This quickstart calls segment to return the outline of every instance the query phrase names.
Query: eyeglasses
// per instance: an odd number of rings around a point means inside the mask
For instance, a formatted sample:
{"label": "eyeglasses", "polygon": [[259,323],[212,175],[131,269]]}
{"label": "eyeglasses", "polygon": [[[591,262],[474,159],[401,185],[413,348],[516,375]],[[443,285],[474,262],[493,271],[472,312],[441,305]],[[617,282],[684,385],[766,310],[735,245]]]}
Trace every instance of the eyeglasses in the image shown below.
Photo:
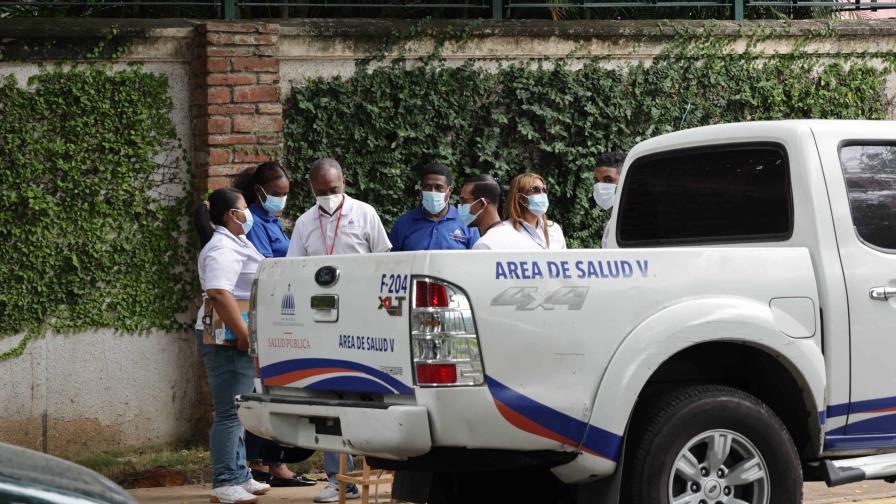
{"label": "eyeglasses", "polygon": [[526,194],[547,194],[548,190],[547,186],[534,186],[525,191]]}

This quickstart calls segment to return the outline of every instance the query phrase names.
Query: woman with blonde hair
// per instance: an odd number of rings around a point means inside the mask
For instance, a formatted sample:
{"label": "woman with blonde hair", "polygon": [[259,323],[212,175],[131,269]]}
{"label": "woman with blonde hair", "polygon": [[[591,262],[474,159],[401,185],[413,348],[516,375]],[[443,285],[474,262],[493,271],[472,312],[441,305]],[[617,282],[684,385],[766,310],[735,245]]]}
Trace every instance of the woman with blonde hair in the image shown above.
{"label": "woman with blonde hair", "polygon": [[524,173],[514,178],[511,182],[506,204],[507,223],[513,226],[516,231],[530,239],[543,249],[559,250],[566,249],[566,242],[561,228],[558,224],[547,219],[546,213],[549,205],[547,187],[542,177],[534,173]]}

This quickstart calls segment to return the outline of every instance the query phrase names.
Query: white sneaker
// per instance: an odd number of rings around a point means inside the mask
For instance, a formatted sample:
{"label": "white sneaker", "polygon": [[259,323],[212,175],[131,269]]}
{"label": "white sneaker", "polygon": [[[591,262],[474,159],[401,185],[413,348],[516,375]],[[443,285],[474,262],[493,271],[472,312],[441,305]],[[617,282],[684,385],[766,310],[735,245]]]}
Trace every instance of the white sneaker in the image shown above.
{"label": "white sneaker", "polygon": [[258,501],[258,497],[249,493],[240,485],[233,485],[218,487],[213,489],[213,494],[210,499],[210,502],[214,503],[231,504],[250,504]]}
{"label": "white sneaker", "polygon": [[[339,502],[339,488],[337,484],[331,483],[327,483],[324,489],[314,497],[314,502],[322,503]],[[346,499],[358,499],[360,496],[357,486],[351,485],[346,490]]]}
{"label": "white sneaker", "polygon": [[250,479],[245,482],[241,485],[244,490],[249,493],[257,496],[266,494],[272,487],[268,484],[262,483],[250,478]]}

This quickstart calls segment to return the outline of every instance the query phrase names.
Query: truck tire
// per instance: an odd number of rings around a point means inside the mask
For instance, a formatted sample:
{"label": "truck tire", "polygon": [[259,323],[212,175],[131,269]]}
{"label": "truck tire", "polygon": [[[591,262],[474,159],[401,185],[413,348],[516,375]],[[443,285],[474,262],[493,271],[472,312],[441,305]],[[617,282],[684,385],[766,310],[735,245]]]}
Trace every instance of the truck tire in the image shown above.
{"label": "truck tire", "polygon": [[624,502],[635,504],[742,504],[800,504],[802,497],[802,476],[800,460],[787,429],[771,409],[752,395],[731,387],[715,385],[701,385],[675,389],[652,400],[645,409],[639,409],[633,425],[632,447],[625,464]]}

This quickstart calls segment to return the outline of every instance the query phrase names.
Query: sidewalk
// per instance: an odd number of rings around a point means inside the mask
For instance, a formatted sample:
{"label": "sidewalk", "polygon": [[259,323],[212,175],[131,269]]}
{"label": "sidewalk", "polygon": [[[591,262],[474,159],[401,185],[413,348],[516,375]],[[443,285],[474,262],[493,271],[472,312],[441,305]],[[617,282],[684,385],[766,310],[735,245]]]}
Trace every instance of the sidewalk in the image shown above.
{"label": "sidewalk", "polygon": [[[208,504],[211,491],[210,485],[190,485],[190,486],[155,488],[130,490],[131,495],[141,504]],[[273,488],[270,492],[259,499],[259,504],[270,504],[286,502],[293,504],[311,504],[315,494],[324,488],[324,482],[312,487],[288,488]],[[389,491],[392,485],[380,485],[378,496],[380,503],[388,504],[390,499]],[[370,503],[374,502],[373,488],[371,487]],[[350,502],[360,502],[358,499]]]}
{"label": "sidewalk", "polygon": [[[871,504],[896,504],[896,485],[880,481],[870,481],[828,489],[824,483],[807,483],[804,488],[804,504],[864,503]],[[205,504],[209,503],[210,485],[193,485],[189,486],[130,490],[130,492],[140,504]],[[321,483],[314,487],[288,489],[276,488],[259,500],[259,504],[271,504],[288,501],[292,504],[312,504],[314,495],[325,485]],[[382,485],[379,490],[379,502],[389,503],[389,485]],[[371,502],[374,501],[371,488]]]}

